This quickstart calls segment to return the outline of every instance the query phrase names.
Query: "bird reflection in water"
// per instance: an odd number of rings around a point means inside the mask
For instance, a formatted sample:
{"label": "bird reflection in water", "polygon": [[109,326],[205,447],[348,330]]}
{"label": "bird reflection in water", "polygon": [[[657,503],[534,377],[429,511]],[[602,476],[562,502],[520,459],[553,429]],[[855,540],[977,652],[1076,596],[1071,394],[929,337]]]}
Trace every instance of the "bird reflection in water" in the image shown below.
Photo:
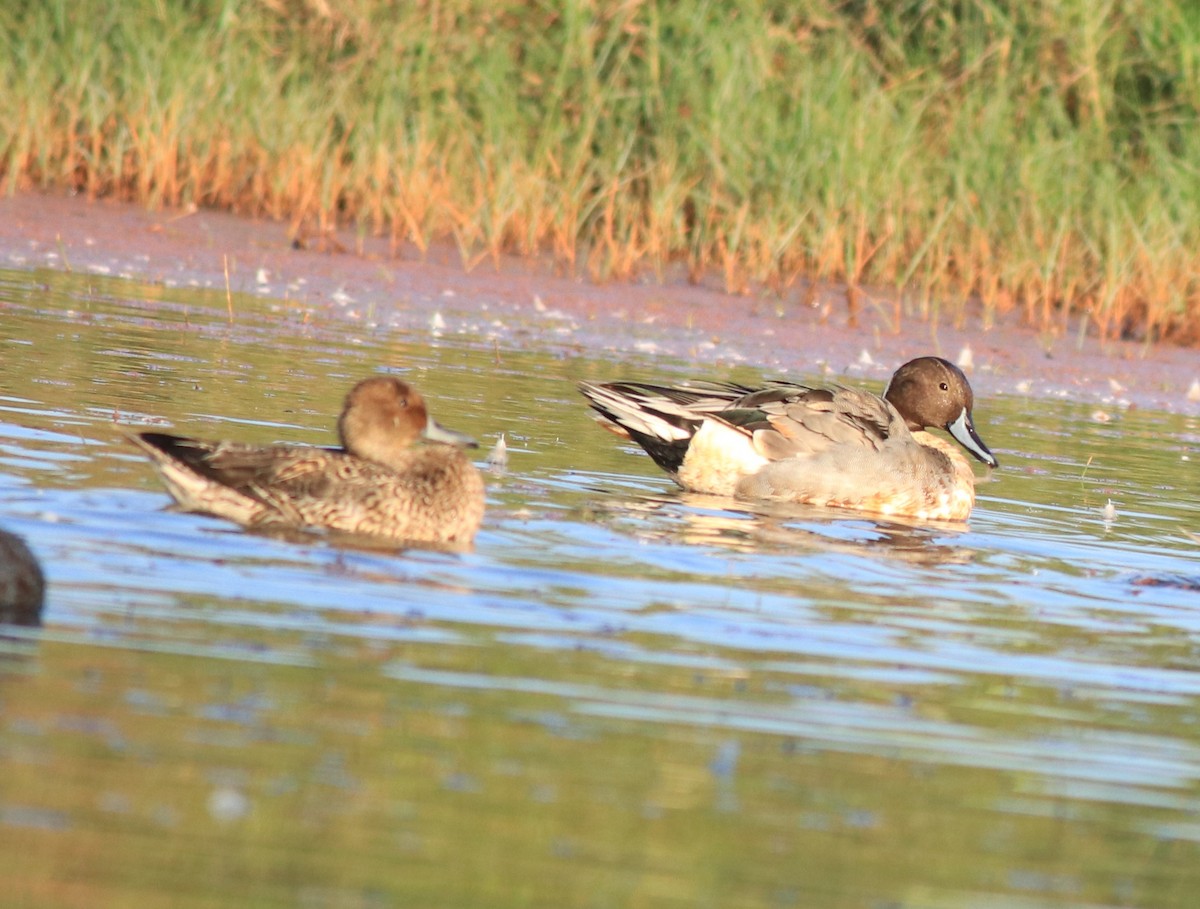
{"label": "bird reflection in water", "polygon": [[[690,545],[710,545],[744,552],[775,553],[831,552],[896,559],[915,565],[926,566],[969,563],[975,554],[972,549],[954,545],[954,537],[967,531],[965,523],[922,521],[857,513],[851,517],[833,509],[787,503],[733,502],[727,497],[682,491],[672,494],[613,500],[592,506],[599,521],[619,528],[629,520],[637,520],[636,535],[643,539],[671,540]],[[648,524],[644,518],[652,514],[656,519]]]}

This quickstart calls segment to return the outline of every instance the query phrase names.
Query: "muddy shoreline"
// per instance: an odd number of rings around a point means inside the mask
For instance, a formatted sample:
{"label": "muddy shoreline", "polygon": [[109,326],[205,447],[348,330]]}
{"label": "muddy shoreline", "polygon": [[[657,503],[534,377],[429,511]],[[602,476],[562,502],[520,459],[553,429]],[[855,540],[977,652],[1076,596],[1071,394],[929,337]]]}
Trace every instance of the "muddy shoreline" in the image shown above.
{"label": "muddy shoreline", "polygon": [[686,361],[697,376],[708,366],[745,364],[769,375],[841,375],[884,380],[901,361],[932,352],[965,364],[977,393],[1064,398],[1095,405],[1098,418],[1132,406],[1200,416],[1200,357],[1194,349],[1137,342],[1102,342],[1076,333],[1055,337],[1029,329],[1015,313],[985,331],[979,318],[969,315],[963,328],[908,317],[896,331],[890,323],[892,305],[886,294],[867,295],[855,328],[850,326],[844,291],[835,285],[793,289],[783,297],[736,295],[679,280],[597,283],[563,275],[546,262],[525,260],[484,261],[467,270],[453,247],[392,249],[387,242],[346,232],[295,249],[285,224],[201,210],[148,210],[133,205],[52,194],[22,193],[0,199],[0,267],[22,270],[45,268],[128,278],[176,287],[226,288],[237,292],[291,300],[314,309],[404,330],[446,330],[517,322],[550,340],[646,367],[658,356]]}

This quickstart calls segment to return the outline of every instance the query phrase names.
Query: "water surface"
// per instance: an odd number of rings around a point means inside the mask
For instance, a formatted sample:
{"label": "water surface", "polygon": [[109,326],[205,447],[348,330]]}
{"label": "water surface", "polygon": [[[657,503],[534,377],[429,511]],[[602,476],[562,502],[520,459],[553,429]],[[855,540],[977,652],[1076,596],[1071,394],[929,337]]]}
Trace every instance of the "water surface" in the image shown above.
{"label": "water surface", "polygon": [[[0,271],[0,527],[24,535],[45,566],[50,587],[43,628],[8,630],[0,663],[0,871],[16,906],[722,906],[874,907],[1191,906],[1200,887],[1200,565],[1197,561],[1199,420],[1135,409],[1100,423],[1089,406],[989,394],[982,374],[976,422],[1002,462],[967,527],[915,527],[813,509],[757,509],[680,493],[636,449],[596,429],[573,385],[580,379],[694,375],[694,367],[634,350],[621,362],[594,360],[569,319],[497,320],[469,299],[399,299],[419,320],[51,271]],[[158,480],[122,434],[145,425],[249,441],[330,443],[342,395],[356,379],[381,369],[398,371],[426,392],[441,423],[474,433],[487,447],[506,434],[510,469],[489,477],[489,513],[472,554],[374,551],[251,535],[218,520],[172,512]],[[751,382],[760,375],[744,367],[715,376]]]}

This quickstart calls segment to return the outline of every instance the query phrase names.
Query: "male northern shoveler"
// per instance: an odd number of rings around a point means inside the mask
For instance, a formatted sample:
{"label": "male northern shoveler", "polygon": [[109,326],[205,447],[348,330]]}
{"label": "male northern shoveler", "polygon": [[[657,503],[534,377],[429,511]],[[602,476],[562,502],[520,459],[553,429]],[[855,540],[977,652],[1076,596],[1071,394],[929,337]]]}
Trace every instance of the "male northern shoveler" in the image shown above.
{"label": "male northern shoveler", "polygon": [[973,393],[963,371],[943,358],[921,357],[899,367],[881,396],[853,388],[773,382],[757,388],[710,382],[669,386],[624,382],[580,385],[604,427],[636,442],[684,488],[696,492],[855,509],[926,520],[966,520],[973,506],[975,478],[968,462],[954,445],[925,431],[927,427],[942,427],[971,454],[993,469],[998,462],[976,432],[972,417]]}
{"label": "male northern shoveler", "polygon": [[[481,523],[484,511],[484,485],[479,472],[457,446],[475,445],[468,437],[441,427],[428,416],[424,400],[413,387],[395,377],[379,376],[360,381],[348,394],[337,424],[342,448],[276,445],[263,446],[221,441],[206,441],[153,432],[135,434],[129,438],[148,454],[172,496],[184,510],[213,514],[252,528],[324,529],[383,538],[396,542],[427,543],[456,548],[469,547]],[[411,446],[420,438],[444,444]]]}

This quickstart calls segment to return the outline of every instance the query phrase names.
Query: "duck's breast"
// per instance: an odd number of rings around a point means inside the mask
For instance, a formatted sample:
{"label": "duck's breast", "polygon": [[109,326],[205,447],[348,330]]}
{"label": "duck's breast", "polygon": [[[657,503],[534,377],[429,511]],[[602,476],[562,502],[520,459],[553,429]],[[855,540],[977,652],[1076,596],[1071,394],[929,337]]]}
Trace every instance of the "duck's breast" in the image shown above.
{"label": "duck's breast", "polygon": [[[877,449],[860,446],[842,446],[807,457],[793,457],[772,462],[738,482],[736,493],[742,497],[781,500],[823,506],[855,509],[927,520],[966,520],[974,501],[974,482],[970,467],[951,445],[926,433],[918,433]],[[937,444],[926,444],[925,439],[933,439]]]}
{"label": "duck's breast", "polygon": [[354,532],[388,536],[402,540],[433,542],[468,542],[473,539],[482,521],[485,507],[485,491],[482,477],[466,456],[456,449],[440,445],[413,449],[407,463],[370,483],[356,484],[348,497],[353,504],[354,516],[347,519]]}

